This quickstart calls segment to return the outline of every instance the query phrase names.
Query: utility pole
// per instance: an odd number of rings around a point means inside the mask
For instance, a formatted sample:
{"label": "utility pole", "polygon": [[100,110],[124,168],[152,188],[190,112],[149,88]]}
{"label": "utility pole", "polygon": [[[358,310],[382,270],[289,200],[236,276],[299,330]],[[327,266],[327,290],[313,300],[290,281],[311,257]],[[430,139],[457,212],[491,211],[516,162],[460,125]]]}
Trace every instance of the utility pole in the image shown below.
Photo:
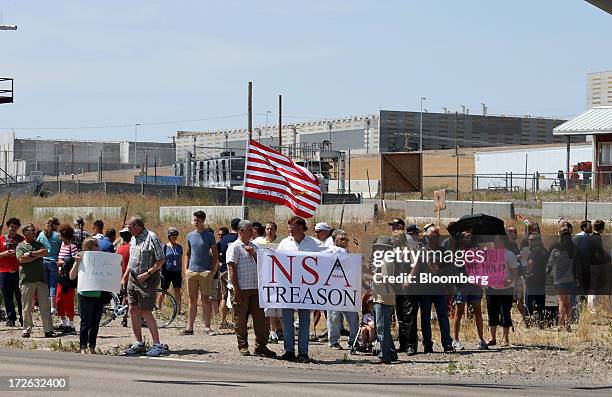
{"label": "utility pole", "polygon": [[278,124],[279,140],[279,150],[282,146],[282,95],[279,94],[278,98],[279,116]]}
{"label": "utility pole", "polygon": [[369,154],[369,146],[370,128],[370,124],[371,120],[368,118],[365,119],[366,123],[366,154]]}
{"label": "utility pole", "polygon": [[330,146],[332,143],[332,127],[334,122],[332,121],[328,121],[329,134],[329,138]]}
{"label": "utility pole", "polygon": [[138,126],[142,125],[140,123],[136,123],[134,127],[135,127],[134,138],[134,168],[136,168],[137,164],[137,158],[136,160],[137,152],[137,144]]}
{"label": "utility pole", "polygon": [[423,101],[427,99],[425,97],[421,97],[420,100],[420,128],[419,147],[419,151],[423,151]]}
{"label": "utility pole", "polygon": [[251,140],[252,138],[252,118],[253,114],[252,107],[252,82],[249,82],[248,85],[248,139]]}
{"label": "utility pole", "polygon": [[456,166],[456,198],[458,202],[459,200],[459,154],[458,149],[459,151],[459,147],[458,144],[455,148]]}

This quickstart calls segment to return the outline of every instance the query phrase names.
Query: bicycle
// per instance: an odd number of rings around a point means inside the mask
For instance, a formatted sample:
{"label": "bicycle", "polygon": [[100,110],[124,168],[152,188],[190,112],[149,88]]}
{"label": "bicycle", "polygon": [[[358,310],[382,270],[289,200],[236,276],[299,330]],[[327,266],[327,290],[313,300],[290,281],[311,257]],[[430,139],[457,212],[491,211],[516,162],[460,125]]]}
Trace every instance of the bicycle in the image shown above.
{"label": "bicycle", "polygon": [[[167,327],[176,319],[177,313],[177,304],[173,295],[166,291],[161,289],[157,289],[157,293],[163,295],[162,303],[162,307],[158,307],[159,299],[156,299],[155,307],[153,311],[153,315],[157,321],[158,328],[163,328]],[[117,318],[123,318],[128,311],[128,304],[122,304],[126,292],[122,290],[119,294],[113,293],[110,303],[104,306],[101,323],[101,326],[105,326]],[[142,326],[146,326],[146,322],[141,317]]]}

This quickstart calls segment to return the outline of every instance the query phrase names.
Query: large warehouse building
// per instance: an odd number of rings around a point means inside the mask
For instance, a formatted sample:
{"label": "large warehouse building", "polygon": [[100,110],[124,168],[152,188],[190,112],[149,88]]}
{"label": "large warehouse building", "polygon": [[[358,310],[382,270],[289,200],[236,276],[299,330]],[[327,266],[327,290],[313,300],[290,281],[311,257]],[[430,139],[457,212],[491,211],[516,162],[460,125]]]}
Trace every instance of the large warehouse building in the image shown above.
{"label": "large warehouse building", "polygon": [[[157,166],[167,166],[175,163],[175,149],[173,143],[145,142],[137,142],[137,151],[133,141],[115,142],[88,141],[72,140],[53,140],[22,138],[16,138],[15,132],[0,134],[0,166],[12,179],[20,181],[26,180],[36,171],[45,175],[63,175],[78,174],[97,171],[101,160],[102,171],[129,169],[135,166],[141,167],[147,162],[152,165],[156,162]],[[3,171],[1,177],[5,177]]]}
{"label": "large warehouse building", "polygon": [[[323,120],[284,125],[282,131],[282,146],[294,145],[305,146],[319,145],[326,141],[331,141],[333,149],[344,151],[350,150],[355,154],[375,154],[379,153],[418,150],[420,137],[421,112],[379,110],[377,114],[332,120]],[[422,112],[423,150],[449,149],[458,146],[463,148],[517,145],[563,143],[565,138],[553,136],[552,129],[566,121],[551,118],[475,115],[460,113],[432,113]],[[178,131],[176,138],[176,161],[183,161],[189,151],[196,160],[215,157],[229,148],[237,155],[243,155],[248,133],[245,129],[214,131]],[[278,125],[254,129],[253,138],[269,146],[278,146]],[[572,142],[584,142],[584,137],[574,137]]]}

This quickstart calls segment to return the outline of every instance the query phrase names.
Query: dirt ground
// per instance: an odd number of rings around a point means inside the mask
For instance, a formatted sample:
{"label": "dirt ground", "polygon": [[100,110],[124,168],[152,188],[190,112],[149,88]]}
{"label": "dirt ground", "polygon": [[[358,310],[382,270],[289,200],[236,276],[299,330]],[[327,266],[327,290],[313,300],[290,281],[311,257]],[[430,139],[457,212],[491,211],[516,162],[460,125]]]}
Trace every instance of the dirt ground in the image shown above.
{"label": "dirt ground", "polygon": [[[369,364],[376,358],[362,353],[351,355],[347,347],[347,337],[341,337],[341,343],[346,350],[339,351],[329,348],[326,342],[311,341],[309,353],[314,362],[308,364],[290,363],[279,360],[256,357],[241,357],[237,349],[235,336],[231,330],[218,330],[213,326],[217,334],[213,336],[205,335],[199,318],[196,323],[194,336],[180,336],[179,332],[184,328],[185,316],[180,316],[170,327],[161,330],[161,341],[169,346],[168,358],[218,363],[307,368],[316,371],[341,371],[383,376],[421,376],[444,377],[451,379],[467,379],[472,378],[488,382],[539,382],[574,385],[595,385],[610,384],[612,375],[612,320],[606,319],[590,324],[586,338],[580,325],[574,325],[571,333],[525,327],[522,323],[516,324],[515,332],[511,333],[511,347],[494,347],[487,351],[475,350],[476,339],[472,337],[474,324],[468,323],[462,326],[466,350],[448,354],[442,353],[439,341],[434,343],[435,354],[419,354],[411,358],[401,352],[399,363],[383,366]],[[0,327],[0,344],[6,347],[70,351],[78,352],[78,334],[54,339],[43,338],[39,319],[30,339],[21,339],[21,329]],[[122,328],[120,321],[116,320],[99,330],[98,349],[101,354],[122,355],[124,350],[133,340],[132,328]],[[282,343],[268,346],[280,355],[283,351]],[[436,323],[432,321],[434,337],[439,339]],[[252,349],[254,344],[252,330],[248,330]],[[144,329],[145,340],[150,341],[148,330]],[[530,343],[519,343],[529,338]]]}

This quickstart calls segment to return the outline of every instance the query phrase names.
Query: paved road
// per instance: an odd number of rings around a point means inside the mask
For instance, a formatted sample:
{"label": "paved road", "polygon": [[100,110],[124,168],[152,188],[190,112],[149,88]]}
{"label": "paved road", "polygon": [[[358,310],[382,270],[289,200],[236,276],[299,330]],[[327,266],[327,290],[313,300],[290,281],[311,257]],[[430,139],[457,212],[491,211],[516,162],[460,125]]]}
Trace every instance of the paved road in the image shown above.
{"label": "paved road", "polygon": [[[69,391],[52,393],[34,392],[21,392],[14,395],[111,396],[162,396],[181,397],[202,395],[221,396],[301,396],[330,395],[334,397],[362,395],[389,396],[395,397],[408,395],[423,396],[522,396],[535,395],[539,397],[550,396],[577,396],[594,395],[611,396],[612,384],[606,387],[590,388],[536,385],[490,384],[484,379],[470,383],[463,381],[456,382],[442,378],[376,377],[370,365],[363,367],[364,376],[334,371],[326,371],[324,365],[317,369],[291,369],[257,366],[257,359],[253,358],[253,366],[234,366],[217,364],[213,362],[191,361],[177,359],[79,355],[72,353],[10,349],[2,348],[0,352],[0,376],[69,376]],[[9,396],[14,394],[0,390],[0,395]]]}

